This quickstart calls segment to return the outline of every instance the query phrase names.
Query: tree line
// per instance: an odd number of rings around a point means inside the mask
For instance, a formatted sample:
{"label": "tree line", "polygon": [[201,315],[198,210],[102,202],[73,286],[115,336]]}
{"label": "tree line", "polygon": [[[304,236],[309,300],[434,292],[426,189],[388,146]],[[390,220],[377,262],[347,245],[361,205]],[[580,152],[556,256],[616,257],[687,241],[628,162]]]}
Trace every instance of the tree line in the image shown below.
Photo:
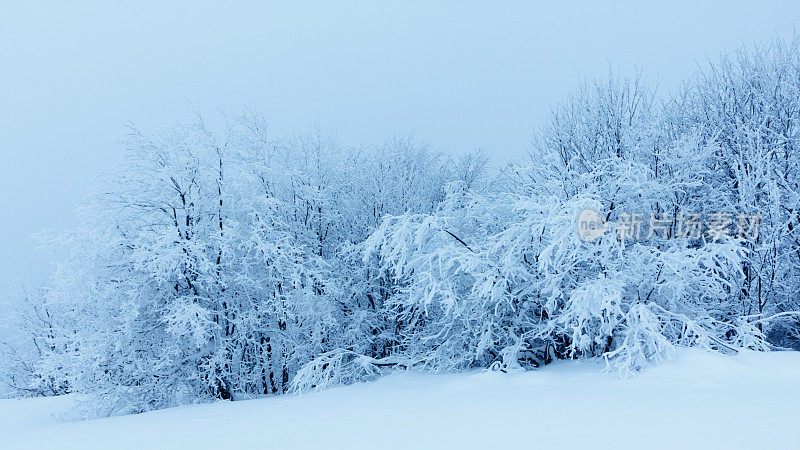
{"label": "tree line", "polygon": [[[678,347],[697,346],[721,352],[799,348],[800,336],[800,202],[800,40],[742,48],[705,66],[671,95],[657,95],[640,77],[609,76],[607,80],[581,84],[535,133],[527,159],[493,170],[483,151],[450,158],[411,138],[395,138],[378,147],[351,148],[319,133],[286,140],[270,137],[265,120],[250,112],[229,119],[221,130],[209,130],[199,118],[152,135],[130,130],[124,164],[99,182],[80,210],[81,227],[42,239],[65,255],[50,279],[20,294],[12,337],[2,343],[3,380],[16,394],[53,395],[71,392],[86,394],[89,415],[136,413],[190,402],[302,391],[370,379],[391,370],[533,369],[559,359],[602,357],[623,376],[671,357]],[[618,239],[612,233],[590,243],[576,236],[576,217],[585,209],[597,210],[612,224],[630,211],[664,218],[662,233],[639,240]],[[758,235],[750,239],[684,238],[677,220],[684,212],[759,216]]]}

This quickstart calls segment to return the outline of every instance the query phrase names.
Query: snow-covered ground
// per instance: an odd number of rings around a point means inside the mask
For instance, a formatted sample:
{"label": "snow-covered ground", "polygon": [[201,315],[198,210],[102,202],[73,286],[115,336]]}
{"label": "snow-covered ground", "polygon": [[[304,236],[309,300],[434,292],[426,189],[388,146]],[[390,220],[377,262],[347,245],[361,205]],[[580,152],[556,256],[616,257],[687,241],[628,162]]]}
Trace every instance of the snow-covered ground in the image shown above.
{"label": "snow-covered ground", "polygon": [[409,373],[395,375],[373,382],[304,395],[181,407],[138,415],[83,421],[68,421],[73,397],[0,401],[0,447],[5,449],[236,448],[282,449],[319,448],[351,449],[412,448],[508,448],[711,449],[800,448],[800,352],[780,352],[765,354],[747,353],[732,357],[686,350],[675,360],[626,380],[602,371],[601,362],[562,362],[534,372],[511,374],[477,372],[452,375]]}

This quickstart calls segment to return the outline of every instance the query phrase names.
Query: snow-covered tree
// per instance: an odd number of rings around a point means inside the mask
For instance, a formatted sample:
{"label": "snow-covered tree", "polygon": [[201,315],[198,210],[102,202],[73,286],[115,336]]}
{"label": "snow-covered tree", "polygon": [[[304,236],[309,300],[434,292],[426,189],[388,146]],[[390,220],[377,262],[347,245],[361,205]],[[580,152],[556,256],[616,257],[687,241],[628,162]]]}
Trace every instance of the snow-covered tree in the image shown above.
{"label": "snow-covered tree", "polygon": [[64,323],[65,315],[49,302],[49,294],[44,280],[36,280],[26,284],[18,283],[10,289],[6,323],[0,324],[2,328],[9,330],[9,334],[0,340],[0,392],[7,392],[11,395],[22,396],[45,396],[66,394],[71,390],[63,366],[52,370],[43,366],[47,356],[63,354],[64,349],[61,345],[61,332],[66,324]]}
{"label": "snow-covered tree", "polygon": [[[723,55],[719,63],[711,64],[686,86],[684,92],[676,99],[670,119],[674,128],[693,127],[718,143],[715,176],[707,181],[712,188],[724,196],[726,202],[738,211],[761,216],[758,238],[746,244],[748,253],[742,268],[744,276],[737,288],[739,300],[738,314],[764,316],[783,311],[797,310],[800,291],[800,246],[800,174],[798,164],[800,156],[800,41],[796,36],[790,43],[775,39],[766,45],[740,49],[732,55]],[[800,322],[790,319],[771,325],[800,329]],[[773,337],[783,342],[794,333],[781,332]],[[797,346],[797,340],[785,344]]]}
{"label": "snow-covered tree", "polygon": [[364,266],[354,249],[381,221],[383,214],[433,210],[441,198],[443,180],[452,174],[443,161],[427,148],[409,139],[395,139],[382,148],[348,149],[319,133],[286,141],[267,140],[263,121],[252,114],[236,118],[220,133],[209,132],[200,119],[150,138],[133,129],[127,139],[129,151],[123,166],[98,187],[83,210],[84,224],[78,232],[50,239],[69,251],[54,278],[53,299],[78,327],[61,330],[67,351],[45,357],[54,374],[67,366],[71,384],[77,391],[93,394],[97,414],[138,412],[197,400],[285,392],[297,369],[322,353],[339,348],[381,352],[390,340],[382,333],[389,328],[370,267]]}

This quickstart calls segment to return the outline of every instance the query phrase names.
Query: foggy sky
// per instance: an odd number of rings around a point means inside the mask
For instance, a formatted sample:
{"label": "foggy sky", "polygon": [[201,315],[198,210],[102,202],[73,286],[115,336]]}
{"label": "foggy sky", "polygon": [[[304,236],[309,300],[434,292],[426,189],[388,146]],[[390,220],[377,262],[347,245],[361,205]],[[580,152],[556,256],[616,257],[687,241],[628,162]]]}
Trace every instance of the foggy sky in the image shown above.
{"label": "foggy sky", "polygon": [[564,98],[581,79],[605,76],[610,67],[628,74],[638,67],[665,92],[672,88],[707,58],[715,59],[721,51],[779,36],[789,39],[800,18],[800,2],[723,2],[698,5],[690,2],[654,7],[637,2],[550,4],[404,1],[400,2],[293,2],[289,5],[198,3],[99,2],[94,4],[5,5],[0,18],[0,283],[49,272],[50,264],[29,235],[44,229],[62,230],[76,225],[74,209],[93,177],[111,169],[121,153],[117,140],[127,122],[149,131],[187,117],[195,104],[209,116],[219,107],[234,111],[247,107],[260,111],[268,121],[275,137],[317,128],[334,131],[347,145],[379,143],[395,134],[412,134],[444,152],[461,152],[480,147],[491,153],[497,162],[523,155],[535,126],[545,117],[551,104]]}

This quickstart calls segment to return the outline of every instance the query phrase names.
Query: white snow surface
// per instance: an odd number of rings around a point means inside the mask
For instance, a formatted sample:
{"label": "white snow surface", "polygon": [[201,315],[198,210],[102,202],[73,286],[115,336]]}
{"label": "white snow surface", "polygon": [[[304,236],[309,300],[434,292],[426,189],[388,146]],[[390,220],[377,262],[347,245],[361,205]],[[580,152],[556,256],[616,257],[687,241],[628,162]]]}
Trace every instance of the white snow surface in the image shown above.
{"label": "white snow surface", "polygon": [[472,372],[459,374],[404,373],[388,376],[377,381],[306,394],[179,407],[137,415],[78,421],[73,419],[75,397],[0,400],[0,447],[7,449],[196,449],[213,448],[252,449],[517,448],[568,449],[691,449],[779,449],[800,448],[797,431],[800,408],[800,352],[744,353],[732,357],[693,350],[681,352],[676,359],[626,380],[605,371],[602,361],[562,361],[536,371],[521,373]]}

